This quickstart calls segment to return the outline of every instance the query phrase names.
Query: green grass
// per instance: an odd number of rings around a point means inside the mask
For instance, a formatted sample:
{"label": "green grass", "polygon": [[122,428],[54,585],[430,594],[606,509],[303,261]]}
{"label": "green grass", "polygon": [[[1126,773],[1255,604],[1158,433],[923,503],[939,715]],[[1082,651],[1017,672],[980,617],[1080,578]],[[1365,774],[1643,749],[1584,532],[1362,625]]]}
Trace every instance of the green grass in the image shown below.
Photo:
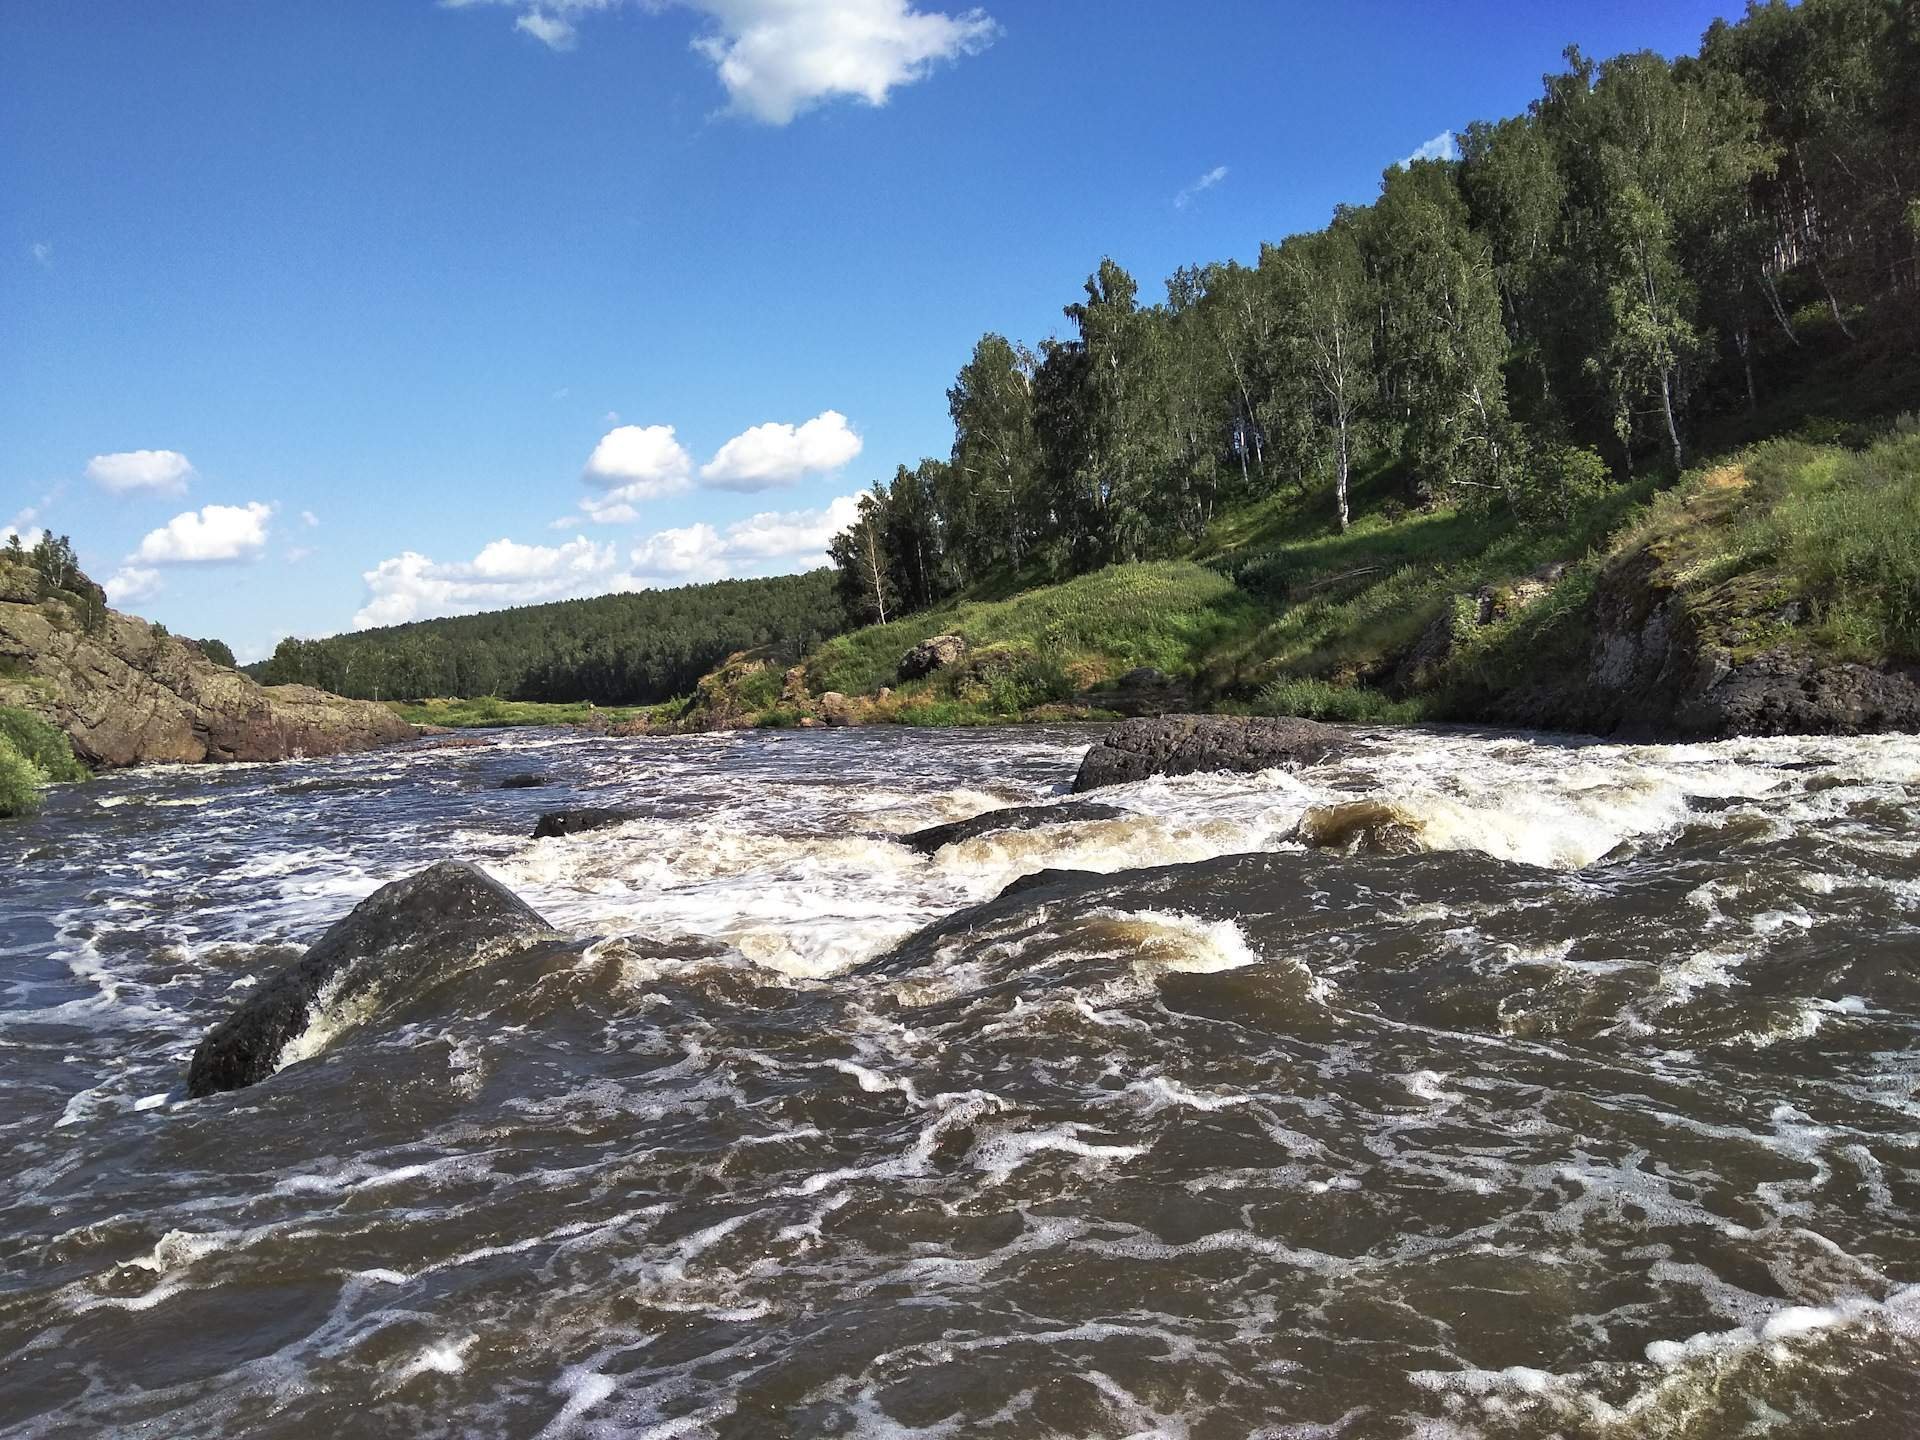
{"label": "green grass", "polygon": [[411,724],[457,728],[489,728],[574,725],[593,723],[617,724],[652,715],[653,707],[599,707],[586,702],[554,703],[510,701],[489,697],[474,699],[434,699],[417,702],[389,702],[389,709]]}
{"label": "green grass", "polygon": [[[884,626],[871,626],[825,642],[806,663],[811,689],[859,695],[896,685],[897,663],[912,646],[936,634],[955,633],[966,638],[977,656],[997,650],[1018,658],[1005,677],[987,673],[980,682],[990,692],[999,681],[1004,705],[1016,708],[1063,698],[1066,694],[1146,665],[1218,690],[1233,680],[1215,667],[1219,657],[1234,652],[1237,640],[1258,630],[1270,618],[1270,607],[1218,572],[1185,560],[1115,566],[1003,600],[953,602]],[[974,701],[1000,709],[984,695]],[[923,685],[902,689],[916,694]]]}

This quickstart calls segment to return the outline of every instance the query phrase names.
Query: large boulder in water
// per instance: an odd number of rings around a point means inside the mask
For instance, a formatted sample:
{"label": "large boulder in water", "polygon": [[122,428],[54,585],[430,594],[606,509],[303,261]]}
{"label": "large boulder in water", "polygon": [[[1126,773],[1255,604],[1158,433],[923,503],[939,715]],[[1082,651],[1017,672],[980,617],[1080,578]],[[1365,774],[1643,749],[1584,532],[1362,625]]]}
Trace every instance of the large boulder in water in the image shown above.
{"label": "large boulder in water", "polygon": [[198,1098],[251,1085],[272,1075],[287,1044],[307,1030],[320,1006],[349,1007],[383,990],[427,979],[468,963],[505,941],[544,934],[550,929],[536,912],[472,864],[444,860],[375,892],[331,928],[300,958],[258,987],[239,1009],[208,1033],[192,1056],[187,1079],[188,1096]]}
{"label": "large boulder in water", "polygon": [[945,846],[992,833],[1028,830],[1050,825],[1123,818],[1128,812],[1116,807],[1094,802],[1069,802],[1055,805],[1015,806],[989,811],[965,820],[922,829],[899,837],[899,843],[930,856]]}
{"label": "large boulder in water", "polygon": [[1085,756],[1073,786],[1074,793],[1159,775],[1177,775],[1209,771],[1255,772],[1278,767],[1294,768],[1320,763],[1349,749],[1350,741],[1345,732],[1315,721],[1286,718],[1181,715],[1130,720],[1097,741]]}

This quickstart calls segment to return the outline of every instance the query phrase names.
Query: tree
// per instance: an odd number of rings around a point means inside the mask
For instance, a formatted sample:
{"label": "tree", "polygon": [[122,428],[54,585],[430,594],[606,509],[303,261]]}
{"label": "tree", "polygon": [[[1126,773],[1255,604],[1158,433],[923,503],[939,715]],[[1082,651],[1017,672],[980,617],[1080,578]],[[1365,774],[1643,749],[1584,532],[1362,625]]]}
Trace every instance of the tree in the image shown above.
{"label": "tree", "polygon": [[953,538],[949,552],[962,583],[975,579],[1001,560],[1016,569],[1024,562],[1035,517],[1035,492],[1041,455],[1034,424],[1033,378],[1037,357],[991,332],[982,337],[946,395],[954,428],[951,468],[941,506]]}
{"label": "tree", "polygon": [[[1286,319],[1282,327],[1291,337],[1294,354],[1290,368],[1306,398],[1306,409],[1319,428],[1324,449],[1329,451],[1334,480],[1335,512],[1342,533],[1350,524],[1349,484],[1359,423],[1372,389],[1371,306],[1367,283],[1350,220],[1339,216],[1327,230],[1290,238],[1270,254],[1271,262],[1281,282]],[[1263,254],[1263,269],[1270,257]]]}

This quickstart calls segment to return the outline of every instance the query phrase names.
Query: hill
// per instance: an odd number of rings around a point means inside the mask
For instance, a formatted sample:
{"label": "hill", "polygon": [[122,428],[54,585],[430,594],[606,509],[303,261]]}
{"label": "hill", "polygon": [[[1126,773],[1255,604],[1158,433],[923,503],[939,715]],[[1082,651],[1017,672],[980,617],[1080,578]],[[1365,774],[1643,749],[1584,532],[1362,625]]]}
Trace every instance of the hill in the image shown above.
{"label": "hill", "polygon": [[267,683],[305,683],[365,700],[432,696],[493,697],[505,700],[610,705],[650,704],[690,691],[701,676],[731,652],[755,647],[793,658],[845,627],[848,621],[830,570],[806,574],[719,582],[564,601],[360,631],[319,640],[288,639],[248,673]]}

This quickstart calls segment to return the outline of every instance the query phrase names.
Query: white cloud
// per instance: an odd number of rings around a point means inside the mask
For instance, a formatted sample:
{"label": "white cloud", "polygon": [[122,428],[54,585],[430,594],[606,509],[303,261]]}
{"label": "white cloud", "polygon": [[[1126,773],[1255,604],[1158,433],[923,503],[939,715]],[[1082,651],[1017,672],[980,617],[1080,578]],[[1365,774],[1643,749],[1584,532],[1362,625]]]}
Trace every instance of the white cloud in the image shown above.
{"label": "white cloud", "polygon": [[[885,104],[892,90],[924,79],[935,65],[979,52],[998,35],[998,25],[978,8],[955,14],[917,8],[913,0],[635,0],[645,8],[656,9],[673,2],[708,16],[714,28],[693,42],[695,51],[712,62],[735,112],[781,126],[807,110],[834,98],[856,98],[876,107]],[[614,8],[624,0],[441,0],[448,9],[500,4],[518,10],[515,27],[555,49],[568,49],[577,41],[577,16]]]}
{"label": "white cloud", "polygon": [[1409,166],[1418,161],[1433,160],[1455,161],[1460,157],[1455,133],[1446,129],[1422,144],[1413,152],[1397,163],[1402,167]]}
{"label": "white cloud", "polygon": [[706,521],[653,533],[634,546],[623,559],[614,545],[599,545],[580,535],[560,546],[525,545],[505,538],[489,543],[471,562],[443,564],[410,550],[364,573],[369,598],[352,622],[356,629],[405,623],[412,620],[601,594],[746,576],[788,573],[824,565],[828,540],[855,520],[859,496],[842,496],[823,508],[757,514],[720,529]]}
{"label": "white cloud", "polygon": [[839,469],[859,454],[863,443],[840,412],[829,410],[798,426],[776,422],[757,425],[726,442],[700,473],[705,483],[714,488],[752,492],[791,484],[807,475],[824,473]]}
{"label": "white cloud", "polygon": [[676,438],[674,427],[661,425],[643,427],[630,425],[613,428],[599,441],[584,467],[583,478],[605,492],[581,501],[582,510],[597,523],[625,523],[637,518],[636,504],[681,492],[690,487],[693,459]]}
{"label": "white cloud", "polygon": [[1225,180],[1229,174],[1229,167],[1222,165],[1210,170],[1177,193],[1173,201],[1174,208],[1185,209],[1196,196],[1216,186]]}
{"label": "white cloud", "polygon": [[312,510],[302,510],[299,517],[302,524],[309,528],[317,528],[321,522]]}
{"label": "white cloud", "polygon": [[398,624],[439,615],[462,614],[628,588],[618,582],[618,555],[613,545],[601,546],[579,536],[560,546],[528,546],[504,538],[490,543],[470,562],[443,564],[410,550],[362,574],[368,588],[368,603],[352,618],[355,629]]}
{"label": "white cloud", "polygon": [[298,564],[311,557],[316,551],[314,547],[302,546],[295,546],[288,549],[284,555],[285,562],[289,564]]}
{"label": "white cloud", "polygon": [[93,456],[85,469],[86,476],[115,494],[139,492],[167,495],[184,495],[193,467],[184,455],[170,450],[137,450]]}
{"label": "white cloud", "polygon": [[258,558],[268,543],[268,522],[274,507],[260,502],[251,502],[244,506],[210,505],[175,516],[166,526],[147,533],[130,562],[137,560],[152,565],[226,562]]}
{"label": "white cloud", "polygon": [[29,247],[31,255],[35,262],[43,268],[52,269],[54,254],[54,248],[50,242],[40,241],[34,243]]}
{"label": "white cloud", "polygon": [[122,566],[103,585],[109,601],[114,607],[129,604],[151,597],[162,588],[162,577],[157,569],[132,566]]}

